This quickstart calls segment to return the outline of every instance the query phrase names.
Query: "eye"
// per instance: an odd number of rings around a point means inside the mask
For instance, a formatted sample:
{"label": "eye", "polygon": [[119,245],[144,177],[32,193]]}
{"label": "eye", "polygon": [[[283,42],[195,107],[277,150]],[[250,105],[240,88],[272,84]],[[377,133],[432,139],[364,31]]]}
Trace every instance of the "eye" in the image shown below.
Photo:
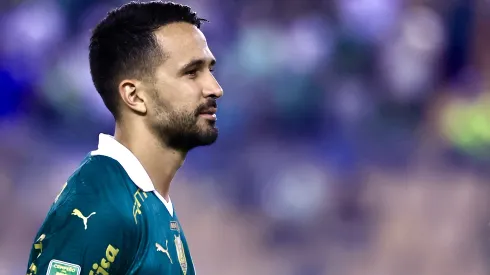
{"label": "eye", "polygon": [[216,68],[212,67],[208,70],[213,74],[214,74],[215,70],[215,69]]}
{"label": "eye", "polygon": [[198,71],[197,69],[193,69],[188,71],[187,70],[186,75],[187,75],[191,78],[193,78],[197,77]]}

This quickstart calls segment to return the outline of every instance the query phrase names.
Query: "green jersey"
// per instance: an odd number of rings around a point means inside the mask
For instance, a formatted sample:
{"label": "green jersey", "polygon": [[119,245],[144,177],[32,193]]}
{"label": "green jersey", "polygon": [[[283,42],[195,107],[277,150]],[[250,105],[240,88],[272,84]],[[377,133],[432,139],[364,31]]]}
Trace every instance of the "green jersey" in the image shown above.
{"label": "green jersey", "polygon": [[195,272],[186,239],[172,205],[156,192],[148,175],[141,164],[129,150],[109,136],[101,135],[98,150],[91,153],[69,179],[54,202],[35,239],[29,261],[27,274],[69,275],[126,274],[193,275]]}

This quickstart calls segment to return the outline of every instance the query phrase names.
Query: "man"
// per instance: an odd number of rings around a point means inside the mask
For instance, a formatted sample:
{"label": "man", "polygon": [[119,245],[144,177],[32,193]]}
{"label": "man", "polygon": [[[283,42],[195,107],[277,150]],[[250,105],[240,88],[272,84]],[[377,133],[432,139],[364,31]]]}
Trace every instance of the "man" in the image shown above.
{"label": "man", "polygon": [[210,145],[217,139],[218,131],[216,127],[216,100],[224,93],[212,74],[215,60],[199,27],[204,20],[200,18],[186,6],[165,2],[131,3],[110,12],[95,29],[91,38],[89,59],[93,81],[105,104],[115,117],[116,127],[114,137],[100,134],[98,150],[91,152],[69,179],[56,199],[36,237],[29,261],[27,274],[185,274],[196,274],[187,242],[169,196],[169,186],[176,172],[183,163],[188,151],[197,146]]}

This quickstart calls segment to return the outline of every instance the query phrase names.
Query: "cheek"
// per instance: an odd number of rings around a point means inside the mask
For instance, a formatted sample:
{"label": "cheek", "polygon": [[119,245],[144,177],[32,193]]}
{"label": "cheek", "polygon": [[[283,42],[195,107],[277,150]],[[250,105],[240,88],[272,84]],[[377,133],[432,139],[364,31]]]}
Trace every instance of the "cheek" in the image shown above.
{"label": "cheek", "polygon": [[172,108],[172,107],[167,100],[163,98],[162,94],[160,92],[156,93],[155,94],[155,95],[151,97],[150,101],[147,106],[148,106],[148,110],[146,118],[149,123],[153,125],[158,125],[164,123],[167,119],[169,110],[170,112]]}
{"label": "cheek", "polygon": [[172,96],[172,100],[168,102],[170,106],[169,106],[172,110],[177,111],[181,113],[192,113],[196,111],[201,103],[200,98],[195,96],[194,97],[194,93],[190,93],[182,90],[180,94],[176,94]]}
{"label": "cheek", "polygon": [[176,95],[176,97],[179,97],[182,101],[186,101],[190,102],[195,101],[199,101],[202,95],[202,89],[200,84],[198,80],[192,79],[186,78],[188,77],[184,77],[179,80],[177,84],[174,88],[173,91],[175,91]]}
{"label": "cheek", "polygon": [[163,106],[166,112],[172,112],[174,111],[182,113],[188,113],[195,112],[198,107],[202,102],[202,95],[199,84],[197,81],[183,77],[178,79],[168,79],[159,83],[158,99],[154,105]]}
{"label": "cheek", "polygon": [[149,105],[149,113],[154,116],[156,116],[160,115],[170,108],[167,100],[165,99],[161,93],[159,93],[159,94],[151,98],[151,101]]}
{"label": "cheek", "polygon": [[183,104],[185,105],[178,106],[176,110],[178,113],[185,116],[194,117],[196,116],[196,114],[198,107],[194,104]]}

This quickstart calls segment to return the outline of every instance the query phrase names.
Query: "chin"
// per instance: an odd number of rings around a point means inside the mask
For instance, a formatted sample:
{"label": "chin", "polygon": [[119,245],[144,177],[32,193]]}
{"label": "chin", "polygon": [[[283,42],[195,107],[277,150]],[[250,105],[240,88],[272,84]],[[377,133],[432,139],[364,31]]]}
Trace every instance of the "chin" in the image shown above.
{"label": "chin", "polygon": [[209,120],[202,123],[198,123],[198,125],[197,125],[201,134],[204,135],[211,135],[216,134],[217,136],[218,130],[218,129],[215,121],[209,121]]}
{"label": "chin", "polygon": [[200,139],[202,146],[206,146],[215,143],[218,137],[218,130],[217,128],[213,128],[213,130],[209,131],[208,131],[204,134],[200,136]]}
{"label": "chin", "polygon": [[203,129],[202,127],[197,138],[199,146],[205,146],[213,144],[217,139],[218,137],[219,132],[217,127],[209,125],[208,125]]}

